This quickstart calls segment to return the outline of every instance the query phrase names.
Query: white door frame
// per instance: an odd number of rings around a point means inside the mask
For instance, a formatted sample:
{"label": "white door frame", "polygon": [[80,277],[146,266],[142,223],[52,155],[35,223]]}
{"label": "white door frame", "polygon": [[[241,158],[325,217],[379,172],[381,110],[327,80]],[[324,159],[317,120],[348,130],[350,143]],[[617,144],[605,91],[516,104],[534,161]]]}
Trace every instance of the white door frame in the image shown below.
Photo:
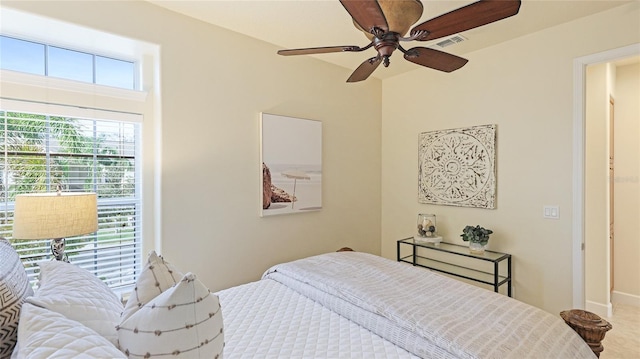
{"label": "white door frame", "polygon": [[586,83],[585,79],[586,67],[593,64],[608,62],[631,56],[640,55],[640,43],[631,45],[574,59],[573,118],[573,216],[572,220],[573,236],[572,254],[573,264],[573,308],[584,309],[585,305],[585,267],[584,244],[584,217],[585,175],[584,171],[585,165],[585,99]]}

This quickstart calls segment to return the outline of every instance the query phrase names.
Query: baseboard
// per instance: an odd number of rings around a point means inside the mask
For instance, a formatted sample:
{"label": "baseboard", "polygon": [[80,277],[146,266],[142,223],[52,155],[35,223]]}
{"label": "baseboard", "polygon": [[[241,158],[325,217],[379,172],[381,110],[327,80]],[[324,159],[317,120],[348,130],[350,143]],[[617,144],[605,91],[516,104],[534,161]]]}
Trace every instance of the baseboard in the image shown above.
{"label": "baseboard", "polygon": [[628,305],[639,307],[640,307],[640,296],[635,295],[617,291],[613,291],[611,297],[611,299],[612,303]]}
{"label": "baseboard", "polygon": [[605,304],[603,304],[587,300],[586,303],[585,310],[589,311],[602,317],[611,317],[613,313],[612,305],[611,303]]}

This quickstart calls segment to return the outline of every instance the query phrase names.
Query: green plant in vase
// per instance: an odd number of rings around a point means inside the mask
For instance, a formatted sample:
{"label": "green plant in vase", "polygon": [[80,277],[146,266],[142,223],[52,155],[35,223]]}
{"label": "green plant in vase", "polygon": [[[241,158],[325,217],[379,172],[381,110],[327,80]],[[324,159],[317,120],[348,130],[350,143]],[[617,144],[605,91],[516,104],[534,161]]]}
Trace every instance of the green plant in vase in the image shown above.
{"label": "green plant in vase", "polygon": [[475,227],[467,225],[463,230],[461,236],[463,240],[469,242],[469,248],[472,253],[484,253],[485,246],[486,246],[489,240],[489,236],[494,232],[490,229],[486,229],[478,225],[475,226]]}

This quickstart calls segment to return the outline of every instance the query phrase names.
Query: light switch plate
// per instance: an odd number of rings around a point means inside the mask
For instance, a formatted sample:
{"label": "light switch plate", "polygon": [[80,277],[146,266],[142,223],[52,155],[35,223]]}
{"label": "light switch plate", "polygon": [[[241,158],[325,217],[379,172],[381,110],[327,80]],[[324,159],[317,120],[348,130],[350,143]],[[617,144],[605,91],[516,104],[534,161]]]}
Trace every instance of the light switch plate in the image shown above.
{"label": "light switch plate", "polygon": [[543,218],[548,219],[559,219],[559,206],[555,205],[544,205],[543,208]]}

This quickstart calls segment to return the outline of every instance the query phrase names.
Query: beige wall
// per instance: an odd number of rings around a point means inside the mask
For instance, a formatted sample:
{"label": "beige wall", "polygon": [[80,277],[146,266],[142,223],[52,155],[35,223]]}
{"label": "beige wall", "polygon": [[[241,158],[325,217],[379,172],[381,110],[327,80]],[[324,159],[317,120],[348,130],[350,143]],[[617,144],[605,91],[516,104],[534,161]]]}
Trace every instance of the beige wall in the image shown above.
{"label": "beige wall", "polygon": [[[383,81],[382,131],[382,255],[394,259],[396,240],[413,235],[416,214],[422,212],[437,213],[439,228],[446,240],[463,243],[458,236],[465,225],[480,224],[494,230],[489,248],[514,254],[515,297],[553,313],[572,307],[572,204],[573,62],[575,58],[640,42],[638,3],[634,3],[465,55],[470,61],[464,68],[450,74],[421,69]],[[497,210],[488,210],[418,204],[417,199],[417,140],[419,132],[470,126],[497,123]],[[560,220],[542,219],[542,207],[547,204],[560,206]],[[524,2],[521,11],[527,10]]]}
{"label": "beige wall", "polygon": [[640,65],[636,64],[617,67],[616,74],[614,128],[615,134],[614,149],[615,167],[615,217],[614,226],[615,230],[614,249],[614,293],[611,301],[625,301],[640,306],[640,137]]}
{"label": "beige wall", "polygon": [[586,67],[586,113],[585,130],[586,134],[585,145],[585,285],[586,310],[603,315],[610,313],[610,289],[609,230],[609,135],[610,131],[609,100],[613,93],[612,81],[615,81],[615,67],[609,64],[600,64]]}
{"label": "beige wall", "polygon": [[[276,55],[276,47],[160,8],[145,2],[22,1],[18,2],[3,1],[3,5],[107,31],[160,45],[160,75],[162,103],[161,162],[161,253],[184,271],[194,271],[213,291],[256,279],[272,264],[349,246],[360,251],[380,254],[380,187],[381,117],[380,110],[381,82],[374,79],[355,85],[344,83],[350,71],[308,57],[284,58]],[[261,171],[259,155],[259,115],[261,111],[323,121],[323,210],[311,213],[263,218],[259,217],[261,201]]]}

